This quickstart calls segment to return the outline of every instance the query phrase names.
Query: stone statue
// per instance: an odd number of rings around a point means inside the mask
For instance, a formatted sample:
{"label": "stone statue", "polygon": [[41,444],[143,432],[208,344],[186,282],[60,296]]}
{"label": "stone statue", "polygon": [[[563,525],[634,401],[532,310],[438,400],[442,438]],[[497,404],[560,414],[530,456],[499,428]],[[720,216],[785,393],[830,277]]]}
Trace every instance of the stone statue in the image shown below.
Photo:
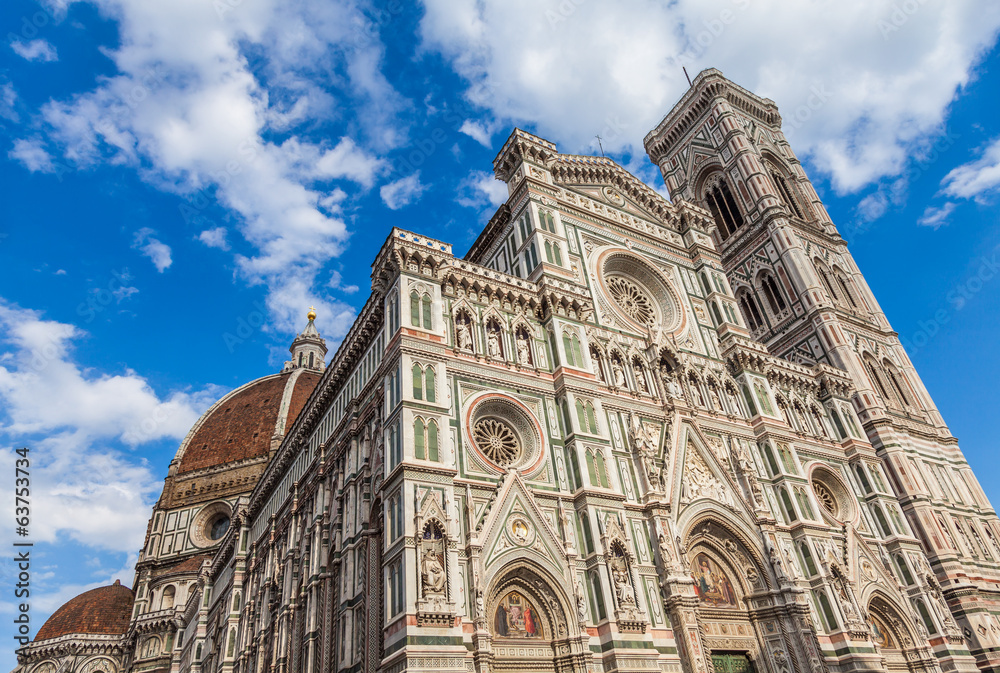
{"label": "stone statue", "polygon": [[582,583],[578,580],[576,584],[576,599],[578,615],[578,618],[581,623],[586,622],[587,618],[587,609],[584,589]]}
{"label": "stone statue", "polygon": [[612,362],[612,369],[615,385],[622,388],[627,387],[627,384],[623,368],[617,362]]}
{"label": "stone statue", "polygon": [[499,330],[492,327],[488,327],[487,332],[487,352],[490,357],[499,359],[502,355],[501,351]]}
{"label": "stone statue", "polygon": [[457,321],[457,341],[460,350],[473,351],[473,343],[471,329],[467,319],[460,315]]}
{"label": "stone statue", "polygon": [[424,595],[438,595],[444,593],[445,579],[445,575],[444,568],[437,554],[432,551],[428,551],[424,553],[422,562],[421,573],[423,584]]}
{"label": "stone statue", "polygon": [[529,341],[523,332],[519,332],[516,345],[519,363],[523,365],[531,365],[530,348]]}

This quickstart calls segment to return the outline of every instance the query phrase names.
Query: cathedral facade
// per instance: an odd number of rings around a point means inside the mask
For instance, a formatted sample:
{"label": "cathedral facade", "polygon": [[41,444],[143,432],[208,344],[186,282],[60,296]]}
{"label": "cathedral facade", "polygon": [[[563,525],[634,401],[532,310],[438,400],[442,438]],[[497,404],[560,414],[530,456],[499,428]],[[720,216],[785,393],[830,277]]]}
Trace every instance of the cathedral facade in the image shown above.
{"label": "cathedral facade", "polygon": [[153,512],[131,592],[120,585],[92,590],[61,607],[19,654],[18,673],[308,673],[324,671],[613,672],[1000,671],[1000,522],[781,131],[777,107],[708,69],[643,142],[671,192],[669,202],[609,158],[560,154],[553,143],[517,129],[492,164],[510,193],[463,259],[445,242],[393,228],[372,264],[371,295],[328,365],[325,343],[310,318],[282,372],[248,383],[215,404],[183,440]]}

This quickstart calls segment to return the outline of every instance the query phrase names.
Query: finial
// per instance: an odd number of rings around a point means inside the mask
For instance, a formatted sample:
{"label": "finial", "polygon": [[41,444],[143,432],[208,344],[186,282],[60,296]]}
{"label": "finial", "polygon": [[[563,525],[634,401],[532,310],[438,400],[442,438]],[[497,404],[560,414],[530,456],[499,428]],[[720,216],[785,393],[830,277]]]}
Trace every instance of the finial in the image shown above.
{"label": "finial", "polygon": [[314,307],[311,306],[308,313],[307,312],[307,317],[309,321],[313,321],[316,317],[316,313]]}

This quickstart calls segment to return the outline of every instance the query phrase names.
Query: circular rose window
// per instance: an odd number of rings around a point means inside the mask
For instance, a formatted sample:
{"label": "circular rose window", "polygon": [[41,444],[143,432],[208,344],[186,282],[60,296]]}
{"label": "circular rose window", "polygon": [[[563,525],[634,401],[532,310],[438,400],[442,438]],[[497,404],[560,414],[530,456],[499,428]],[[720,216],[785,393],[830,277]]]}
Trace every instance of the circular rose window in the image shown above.
{"label": "circular rose window", "polygon": [[483,463],[498,471],[502,471],[513,467],[531,472],[540,466],[542,449],[541,429],[533,414],[520,402],[509,396],[487,392],[473,402],[466,413],[467,438]]}
{"label": "circular rose window", "polygon": [[618,315],[625,326],[633,325],[637,331],[662,330],[673,333],[683,328],[684,316],[680,302],[670,283],[649,261],[630,251],[611,248],[599,253],[595,261],[600,287],[607,305]]}
{"label": "circular rose window", "polygon": [[652,303],[647,294],[641,287],[627,278],[620,276],[611,276],[606,278],[606,283],[612,297],[618,306],[626,315],[637,323],[652,325],[655,320],[655,314]]}
{"label": "circular rose window", "polygon": [[501,420],[494,418],[483,418],[476,422],[473,432],[478,448],[494,462],[502,467],[507,467],[516,461],[522,453],[520,440],[511,427]]}

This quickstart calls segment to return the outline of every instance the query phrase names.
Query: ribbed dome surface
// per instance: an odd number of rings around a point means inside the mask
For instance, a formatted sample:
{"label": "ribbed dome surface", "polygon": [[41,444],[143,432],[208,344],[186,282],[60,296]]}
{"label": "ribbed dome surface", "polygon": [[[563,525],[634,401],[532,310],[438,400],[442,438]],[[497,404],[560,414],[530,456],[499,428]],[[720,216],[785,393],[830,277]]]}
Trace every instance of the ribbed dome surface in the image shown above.
{"label": "ribbed dome surface", "polygon": [[115,584],[90,590],[73,598],[58,609],[40,628],[34,640],[36,642],[72,634],[120,635],[126,631],[129,625],[134,598],[133,592],[116,580]]}
{"label": "ribbed dome surface", "polygon": [[[242,386],[208,410],[184,445],[178,469],[179,474],[268,455],[271,439],[282,420],[281,428],[285,431],[295,419],[320,379],[321,374],[311,371],[293,370],[281,374],[265,377]],[[286,397],[286,388],[293,385],[287,396],[287,407],[282,414],[283,401]]]}

